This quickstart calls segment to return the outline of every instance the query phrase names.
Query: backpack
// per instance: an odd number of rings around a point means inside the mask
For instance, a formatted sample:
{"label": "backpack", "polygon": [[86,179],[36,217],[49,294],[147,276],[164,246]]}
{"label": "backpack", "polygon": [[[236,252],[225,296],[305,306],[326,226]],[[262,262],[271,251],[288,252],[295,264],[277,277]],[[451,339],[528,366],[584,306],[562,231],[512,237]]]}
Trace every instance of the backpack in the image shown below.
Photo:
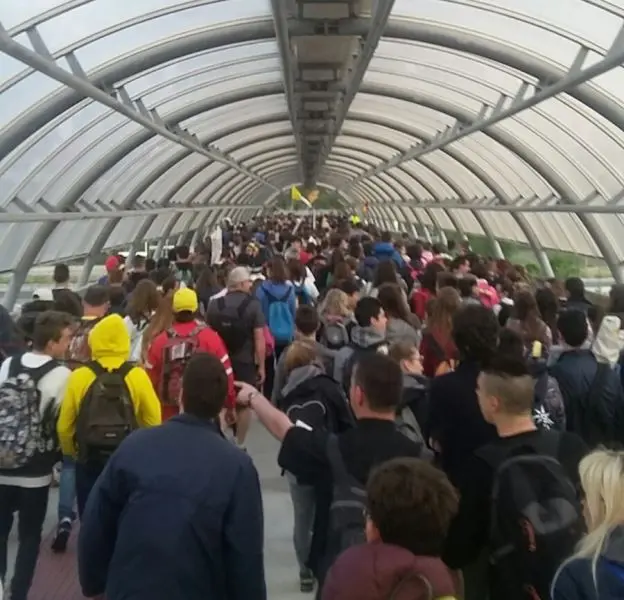
{"label": "backpack", "polygon": [[68,349],[66,365],[71,369],[74,370],[82,366],[91,361],[91,350],[88,341],[89,334],[94,327],[101,319],[83,319],[78,326],[73,335]]}
{"label": "backpack", "polygon": [[0,386],[0,469],[17,469],[28,465],[37,455],[54,451],[57,445],[55,432],[56,426],[54,411],[54,403],[50,402],[42,416],[41,411],[41,394],[38,388],[39,381],[59,365],[58,361],[50,360],[38,368],[23,367],[21,354],[12,358],[7,379]]}
{"label": "backpack", "polygon": [[350,346],[353,351],[343,366],[342,380],[343,388],[348,398],[350,388],[353,370],[356,364],[365,354],[377,352],[387,352],[388,347],[386,341],[381,341],[365,348],[351,344]]}
{"label": "backpack", "polygon": [[329,434],[327,441],[326,451],[332,474],[333,492],[329,512],[329,526],[328,547],[333,559],[349,547],[366,542],[365,527],[365,516],[367,508],[367,496],[365,487],[347,471],[339,446],[338,437],[334,434]]}
{"label": "backpack", "polygon": [[409,439],[419,444],[424,445],[424,439],[421,428],[413,412],[408,405],[398,406],[395,422],[399,431]]}
{"label": "backpack", "polygon": [[163,364],[161,379],[159,383],[159,397],[162,404],[172,406],[178,406],[182,387],[182,380],[185,368],[191,358],[199,349],[199,336],[206,326],[198,322],[195,328],[186,336],[179,335],[172,327],[166,332],[167,340],[162,350]]}
{"label": "backpack", "polygon": [[86,365],[94,374],[95,378],[81,402],[76,422],[75,438],[78,449],[78,459],[82,462],[89,460],[104,461],[109,458],[125,438],[138,428],[137,420],[131,394],[125,379],[129,372],[136,366],[132,363],[126,362],[117,369],[109,371],[93,360]]}
{"label": "backpack", "polygon": [[477,451],[477,455],[495,470],[491,500],[490,537],[489,548],[490,564],[497,581],[507,589],[506,596],[515,598],[522,597],[528,600],[549,598],[550,585],[559,567],[572,553],[584,530],[583,512],[576,490],[557,458],[561,436],[556,432],[543,433],[537,445],[518,447],[510,452],[491,444]]}
{"label": "backpack", "polygon": [[343,322],[339,321],[324,321],[321,336],[320,343],[327,348],[331,350],[338,350],[350,343],[350,337],[347,328]]}
{"label": "backpack", "polygon": [[266,287],[263,288],[268,300],[269,305],[268,310],[268,325],[273,336],[277,344],[283,344],[288,343],[292,340],[294,331],[294,318],[290,310],[289,299],[293,291],[293,286],[288,286],[287,292],[280,298],[277,297],[270,293]]}
{"label": "backpack", "polygon": [[221,337],[230,355],[233,356],[237,354],[251,338],[251,328],[244,318],[245,312],[253,299],[251,296],[246,296],[235,311],[231,309],[226,309],[226,297],[220,297],[216,301],[217,312],[210,315],[210,325]]}
{"label": "backpack", "polygon": [[[604,403],[602,395],[613,369],[609,363],[597,363],[596,373],[586,396],[579,402],[572,415],[575,422],[570,424],[571,430],[581,436],[588,446],[593,447],[603,444],[610,444],[618,440],[617,430],[620,419],[621,406],[615,406],[616,415],[612,415]],[[620,390],[620,397],[616,399],[618,403],[622,401],[622,394]]]}
{"label": "backpack", "polygon": [[[329,377],[325,375],[319,375],[312,380],[315,384],[302,383],[280,400],[280,408],[290,419],[292,423],[302,422],[314,430],[324,429],[333,432],[337,432],[337,426],[334,412],[328,409],[322,385],[317,378],[322,377]],[[336,384],[332,380],[334,387]]]}

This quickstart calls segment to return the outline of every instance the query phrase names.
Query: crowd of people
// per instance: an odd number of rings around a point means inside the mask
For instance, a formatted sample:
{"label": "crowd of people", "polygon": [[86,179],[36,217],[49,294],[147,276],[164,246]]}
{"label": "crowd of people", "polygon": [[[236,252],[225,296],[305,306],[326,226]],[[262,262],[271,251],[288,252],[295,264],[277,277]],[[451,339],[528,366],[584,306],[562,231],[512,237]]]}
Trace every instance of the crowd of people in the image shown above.
{"label": "crowd of people", "polygon": [[466,242],[433,245],[380,230],[355,218],[325,217],[316,222],[284,215],[224,226],[221,255],[214,257],[210,243],[174,248],[166,259],[107,257],[106,275],[79,295],[71,289],[69,267],[56,265],[53,288],[39,288],[15,319],[0,311],[0,580],[6,578],[8,538],[17,513],[19,547],[9,587],[11,600],[26,600],[35,572],[51,485],[59,485],[58,523],[52,542],[53,552],[66,552],[75,521],[79,518],[78,574],[84,596],[112,600],[185,599],[265,600],[264,521],[260,480],[246,444],[253,417],[281,444],[275,460],[288,484],[293,510],[293,542],[300,591],[324,600],[606,600],[624,597],[624,387],[624,286],[615,285],[604,309],[587,300],[582,280],[533,280],[521,266],[475,254]]}

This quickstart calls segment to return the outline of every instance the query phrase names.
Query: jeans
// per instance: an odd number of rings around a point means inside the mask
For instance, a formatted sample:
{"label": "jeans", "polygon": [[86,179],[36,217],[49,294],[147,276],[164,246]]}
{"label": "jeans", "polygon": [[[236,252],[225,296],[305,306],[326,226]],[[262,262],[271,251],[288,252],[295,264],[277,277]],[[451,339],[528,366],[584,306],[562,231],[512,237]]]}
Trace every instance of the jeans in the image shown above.
{"label": "jeans", "polygon": [[76,496],[76,486],[75,463],[74,459],[64,455],[59,487],[58,518],[59,522],[65,519],[69,519],[73,522],[76,517],[74,508]]}
{"label": "jeans", "polygon": [[297,483],[296,479],[291,473],[287,473],[287,477],[289,484],[291,498],[293,506],[294,520],[293,542],[297,559],[299,565],[300,573],[304,573],[308,570],[307,565],[309,557],[312,540],[316,501],[314,487],[310,485],[302,485]]}
{"label": "jeans", "polygon": [[11,588],[13,600],[26,600],[33,578],[38,558],[43,526],[47,510],[49,491],[49,486],[34,488],[23,488],[15,486],[0,485],[0,579],[4,582],[7,570],[7,553],[8,539],[13,525],[14,513],[18,513],[18,548]]}
{"label": "jeans", "polygon": [[90,493],[104,468],[105,464],[100,462],[76,462],[75,469],[76,497],[79,517],[82,518],[87,502]]}

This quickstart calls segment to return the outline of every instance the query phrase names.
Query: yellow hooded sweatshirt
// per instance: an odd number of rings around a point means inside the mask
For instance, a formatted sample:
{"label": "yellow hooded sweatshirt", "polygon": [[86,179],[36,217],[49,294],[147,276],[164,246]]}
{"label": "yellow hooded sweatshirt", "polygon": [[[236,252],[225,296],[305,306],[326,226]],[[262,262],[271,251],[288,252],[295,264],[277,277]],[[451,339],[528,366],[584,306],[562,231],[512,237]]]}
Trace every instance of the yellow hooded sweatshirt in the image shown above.
{"label": "yellow hooded sweatshirt", "polygon": [[[89,344],[92,354],[92,358],[107,370],[115,370],[130,358],[130,337],[123,319],[118,315],[111,315],[101,320],[92,330],[89,335]],[[69,378],[65,395],[62,401],[57,427],[60,444],[64,455],[76,457],[77,452],[74,440],[76,422],[81,402],[95,379],[95,375],[89,367],[81,367],[72,372]],[[130,370],[125,379],[132,398],[139,427],[155,426],[161,424],[161,410],[160,403],[147,373],[140,366]]]}

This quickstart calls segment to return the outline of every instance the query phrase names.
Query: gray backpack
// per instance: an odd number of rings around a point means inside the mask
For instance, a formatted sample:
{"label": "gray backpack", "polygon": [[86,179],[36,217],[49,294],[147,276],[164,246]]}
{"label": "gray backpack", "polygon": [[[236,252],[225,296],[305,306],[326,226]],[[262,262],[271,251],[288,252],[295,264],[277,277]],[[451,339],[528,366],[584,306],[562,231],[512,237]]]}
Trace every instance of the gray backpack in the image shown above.
{"label": "gray backpack", "polygon": [[421,428],[416,419],[412,410],[408,406],[404,406],[398,410],[395,422],[399,431],[411,440],[419,444],[424,445],[424,439]]}
{"label": "gray backpack", "polygon": [[334,559],[348,548],[366,541],[365,530],[365,519],[367,496],[365,487],[348,472],[341,453],[337,435],[331,434],[328,438],[326,450],[332,473],[333,489],[332,501],[330,507],[330,519],[328,549]]}
{"label": "gray backpack", "polygon": [[106,461],[129,434],[138,428],[134,407],[129,389],[124,378],[136,365],[126,362],[117,369],[110,372],[95,361],[85,365],[93,371],[96,377],[81,403],[76,423],[76,442],[78,449],[78,457],[81,462],[93,461]]}
{"label": "gray backpack", "polygon": [[52,401],[42,415],[41,406],[41,394],[38,388],[39,381],[59,365],[54,359],[37,368],[27,368],[22,365],[22,355],[11,358],[8,377],[0,387],[0,469],[18,469],[26,466],[39,455],[54,451],[57,445],[55,426],[54,404]]}
{"label": "gray backpack", "polygon": [[327,348],[335,351],[339,350],[350,343],[349,333],[345,324],[339,321],[323,321],[323,329],[321,335],[320,343]]}

